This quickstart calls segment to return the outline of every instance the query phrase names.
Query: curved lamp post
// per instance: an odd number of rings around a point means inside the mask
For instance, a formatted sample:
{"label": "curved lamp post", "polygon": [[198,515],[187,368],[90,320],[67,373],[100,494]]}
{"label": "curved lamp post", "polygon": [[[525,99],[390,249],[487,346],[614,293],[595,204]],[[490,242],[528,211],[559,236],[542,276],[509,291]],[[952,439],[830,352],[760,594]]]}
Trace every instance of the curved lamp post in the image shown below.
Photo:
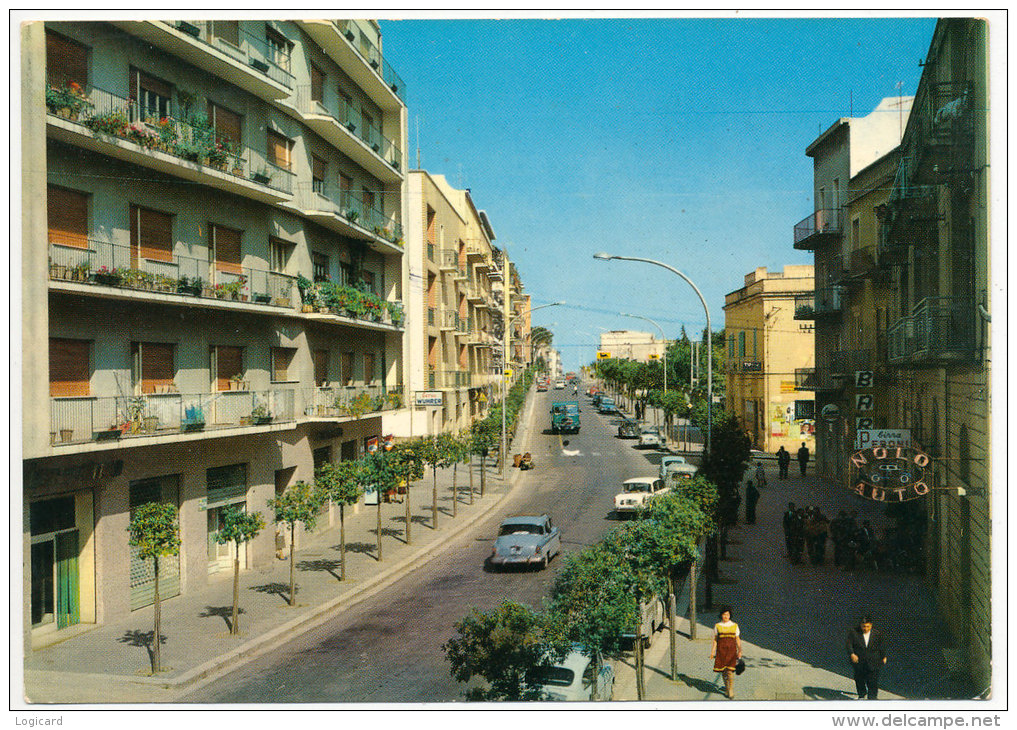
{"label": "curved lamp post", "polygon": [[710,451],[712,430],[712,330],[709,310],[705,300],[697,286],[684,274],[675,268],[662,262],[646,258],[613,255],[601,252],[593,255],[594,259],[605,260],[613,259],[643,262],[659,266],[668,270],[685,280],[695,291],[703,305],[706,316],[708,356],[708,366],[707,431],[705,448],[706,452]]}
{"label": "curved lamp post", "polygon": [[501,386],[501,454],[499,474],[503,475],[505,462],[507,458],[506,407],[506,383],[505,371],[508,361],[508,354],[511,324],[524,315],[541,309],[565,304],[564,300],[553,303],[530,308],[517,314],[506,322],[503,331],[503,344]]}

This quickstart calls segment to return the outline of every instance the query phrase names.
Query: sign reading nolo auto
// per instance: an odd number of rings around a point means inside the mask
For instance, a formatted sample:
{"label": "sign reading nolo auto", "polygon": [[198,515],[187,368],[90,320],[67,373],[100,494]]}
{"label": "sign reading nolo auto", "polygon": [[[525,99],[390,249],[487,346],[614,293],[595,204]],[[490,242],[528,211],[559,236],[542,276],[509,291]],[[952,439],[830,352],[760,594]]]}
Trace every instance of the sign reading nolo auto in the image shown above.
{"label": "sign reading nolo auto", "polygon": [[905,502],[929,494],[932,475],[930,458],[922,452],[909,446],[898,446],[894,447],[876,446],[858,451],[850,457],[851,477],[851,491],[861,496],[880,502]]}

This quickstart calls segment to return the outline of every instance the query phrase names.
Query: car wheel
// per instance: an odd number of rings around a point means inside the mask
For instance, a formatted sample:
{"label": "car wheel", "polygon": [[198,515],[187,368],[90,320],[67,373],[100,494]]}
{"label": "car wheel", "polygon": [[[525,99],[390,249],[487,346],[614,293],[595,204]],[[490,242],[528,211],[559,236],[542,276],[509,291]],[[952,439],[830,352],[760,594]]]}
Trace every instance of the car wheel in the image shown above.
{"label": "car wheel", "polygon": [[545,555],[542,566],[542,570],[547,570],[550,561],[550,557],[549,555]]}

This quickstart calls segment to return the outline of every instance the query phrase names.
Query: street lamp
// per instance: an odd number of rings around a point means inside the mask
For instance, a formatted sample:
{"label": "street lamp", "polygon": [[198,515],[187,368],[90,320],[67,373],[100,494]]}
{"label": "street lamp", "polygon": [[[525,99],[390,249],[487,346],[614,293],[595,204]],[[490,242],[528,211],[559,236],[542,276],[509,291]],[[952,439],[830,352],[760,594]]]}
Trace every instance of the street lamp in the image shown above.
{"label": "street lamp", "polygon": [[563,305],[565,301],[561,301],[532,308],[520,312],[506,322],[503,331],[502,373],[501,382],[501,454],[499,474],[504,475],[504,466],[507,456],[506,409],[506,387],[505,383],[506,377],[505,372],[508,356],[510,333],[511,325],[518,319],[526,314],[548,307]]}
{"label": "street lamp", "polygon": [[708,387],[706,452],[709,452],[711,444],[712,428],[712,330],[709,310],[705,300],[697,286],[683,273],[671,266],[655,260],[644,258],[613,255],[602,252],[593,254],[594,259],[605,260],[613,259],[643,262],[656,265],[669,270],[683,279],[693,288],[703,305],[706,316],[708,356]]}

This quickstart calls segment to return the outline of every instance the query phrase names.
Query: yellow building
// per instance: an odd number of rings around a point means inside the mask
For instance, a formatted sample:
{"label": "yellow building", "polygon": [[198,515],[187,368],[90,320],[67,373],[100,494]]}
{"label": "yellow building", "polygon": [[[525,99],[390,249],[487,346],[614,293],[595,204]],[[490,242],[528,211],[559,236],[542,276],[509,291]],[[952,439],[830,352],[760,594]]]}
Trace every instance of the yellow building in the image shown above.
{"label": "yellow building", "polygon": [[783,446],[793,455],[803,442],[814,452],[814,400],[810,393],[796,390],[796,372],[813,367],[813,328],[794,321],[796,299],[811,295],[813,283],[813,267],[809,265],[786,265],[779,274],[761,267],[745,276],[744,287],[725,296],[725,316],[724,329],[727,342],[727,410],[740,418],[751,437],[753,448],[773,453]]}

